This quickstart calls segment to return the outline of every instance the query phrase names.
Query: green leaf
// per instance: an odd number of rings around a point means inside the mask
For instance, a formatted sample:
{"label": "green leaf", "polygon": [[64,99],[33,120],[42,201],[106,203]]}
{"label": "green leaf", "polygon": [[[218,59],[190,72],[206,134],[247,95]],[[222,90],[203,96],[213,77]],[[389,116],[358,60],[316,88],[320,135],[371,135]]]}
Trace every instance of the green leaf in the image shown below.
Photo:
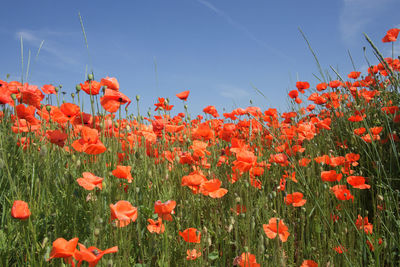
{"label": "green leaf", "polygon": [[208,257],[210,260],[214,260],[218,258],[219,258],[219,254],[218,251],[214,250],[216,251],[214,251],[208,255]]}

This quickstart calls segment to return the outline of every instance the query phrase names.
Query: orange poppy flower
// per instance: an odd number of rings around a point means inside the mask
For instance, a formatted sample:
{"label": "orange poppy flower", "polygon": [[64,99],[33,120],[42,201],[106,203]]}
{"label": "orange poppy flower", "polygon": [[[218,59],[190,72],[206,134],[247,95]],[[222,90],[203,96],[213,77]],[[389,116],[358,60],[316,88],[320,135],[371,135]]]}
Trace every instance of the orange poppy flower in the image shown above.
{"label": "orange poppy flower", "polygon": [[111,221],[116,220],[118,220],[116,224],[119,227],[124,227],[128,225],[132,222],[135,222],[137,218],[138,214],[137,213],[137,208],[132,206],[128,201],[123,200],[119,201],[114,205],[115,204],[110,204],[111,216]]}
{"label": "orange poppy flower", "polygon": [[44,93],[47,94],[57,94],[56,89],[55,91],[55,86],[54,86],[50,84],[46,84],[48,85],[43,85],[41,88]]}
{"label": "orange poppy flower", "polygon": [[237,158],[233,163],[234,167],[231,169],[236,170],[240,170],[238,171],[244,172],[248,171],[255,165],[257,161],[257,157],[255,156],[253,152],[245,150],[241,150],[236,154],[236,158]]}
{"label": "orange poppy flower", "polygon": [[176,206],[176,201],[172,200],[169,200],[164,203],[163,203],[159,200],[158,199],[155,203],[154,209],[154,213],[158,214],[159,217],[163,219],[163,220],[172,221],[172,217],[171,214],[175,214],[174,209]]}
{"label": "orange poppy flower", "polygon": [[279,234],[279,237],[282,242],[286,242],[290,234],[288,231],[288,228],[281,219],[273,217],[269,220],[269,224],[263,224],[263,227],[264,231],[268,238],[273,239]]}
{"label": "orange poppy flower", "polygon": [[201,184],[206,181],[207,181],[207,178],[199,171],[194,171],[189,175],[182,177],[181,184],[183,186],[187,186],[191,189],[194,194],[197,194]]}
{"label": "orange poppy flower", "polygon": [[24,219],[28,219],[31,214],[31,213],[28,207],[28,203],[24,202],[26,201],[19,200],[15,200],[12,207],[11,212],[11,216],[14,218],[23,220]]}
{"label": "orange poppy flower", "polygon": [[87,190],[92,190],[96,187],[102,190],[102,184],[103,178],[101,178],[96,176],[92,173],[89,172],[85,172],[81,175],[83,175],[83,179],[82,177],[77,179],[78,184]]}
{"label": "orange poppy flower", "polygon": [[73,120],[75,116],[79,115],[80,111],[80,107],[78,105],[71,103],[63,103],[60,107],[60,111],[71,120]]}
{"label": "orange poppy flower", "polygon": [[327,84],[325,83],[321,83],[316,86],[317,91],[323,91],[327,89]]}
{"label": "orange poppy flower", "polygon": [[366,234],[372,234],[373,230],[373,225],[368,221],[368,217],[366,217],[362,218],[359,214],[358,217],[355,223],[355,224],[358,229],[362,229],[364,230]]}
{"label": "orange poppy flower", "polygon": [[93,267],[97,265],[101,258],[106,254],[114,253],[118,252],[118,246],[115,246],[111,248],[109,248],[103,251],[93,246],[86,248],[83,244],[79,243],[78,243],[80,250],[75,250],[74,257],[78,262],[78,267],[82,264],[82,260],[88,262],[89,266],[89,267]]}
{"label": "orange poppy flower", "polygon": [[355,188],[362,189],[369,189],[371,186],[367,184],[365,184],[365,177],[361,176],[350,176],[346,178],[347,182]]}
{"label": "orange poppy flower", "polygon": [[245,253],[242,253],[240,257],[235,258],[234,265],[238,265],[242,267],[258,267],[261,265],[256,262],[256,258],[255,255],[254,255],[249,252]]}
{"label": "orange poppy flower", "polygon": [[210,196],[212,198],[220,198],[224,196],[228,191],[227,189],[221,188],[220,187],[222,182],[218,179],[213,179],[203,182],[200,186],[200,193],[201,193],[206,196]]}
{"label": "orange poppy flower", "polygon": [[333,248],[338,254],[341,254],[347,251],[348,250],[341,245],[338,246]]}
{"label": "orange poppy flower", "polygon": [[103,153],[106,151],[106,148],[100,140],[99,137],[98,130],[85,126],[83,126],[81,130],[81,139],[77,140],[74,141],[71,146],[77,151],[79,152],[83,152],[88,154],[95,155]]}
{"label": "orange poppy flower", "polygon": [[184,101],[186,101],[189,95],[190,91],[184,91],[175,95],[180,99]]}
{"label": "orange poppy flower", "polygon": [[400,31],[400,29],[396,28],[391,28],[393,29],[388,30],[386,35],[383,37],[382,42],[395,42],[397,39],[398,35]]}
{"label": "orange poppy flower", "polygon": [[350,200],[351,198],[352,202],[354,200],[354,196],[352,195],[351,194],[350,190],[347,189],[346,185],[336,185],[330,188],[330,189],[335,195],[337,199],[342,200]]}
{"label": "orange poppy flower", "polygon": [[109,89],[117,91],[119,90],[119,84],[116,78],[107,76],[106,78],[101,79],[100,84],[102,85],[100,86],[105,86]]}
{"label": "orange poppy flower", "polygon": [[336,173],[336,171],[335,170],[332,170],[328,171],[322,171],[321,173],[321,177],[323,181],[331,182],[340,181],[343,175],[341,174]]}
{"label": "orange poppy flower", "polygon": [[207,106],[207,107],[203,109],[203,112],[207,114],[209,114],[215,118],[220,116],[219,115],[215,107],[213,106]]}
{"label": "orange poppy flower", "polygon": [[148,219],[149,225],[148,224],[147,228],[150,233],[155,233],[160,234],[164,232],[165,230],[165,226],[162,222],[162,219],[159,217],[157,221],[151,220],[153,219]]}
{"label": "orange poppy flower", "polygon": [[310,260],[304,260],[301,266],[299,267],[318,267],[318,263],[314,262],[316,261]]}
{"label": "orange poppy flower", "polygon": [[201,239],[201,232],[199,231],[195,228],[187,228],[189,229],[185,229],[183,232],[179,231],[179,235],[186,241],[184,242],[195,243],[200,243]]}
{"label": "orange poppy flower", "polygon": [[194,260],[201,256],[201,252],[199,251],[198,253],[196,249],[192,249],[194,250],[187,250],[187,255],[186,259],[189,260]]}
{"label": "orange poppy flower", "polygon": [[352,71],[354,72],[350,72],[348,75],[348,78],[352,79],[356,79],[360,76],[361,72]]}
{"label": "orange poppy flower", "polygon": [[233,208],[229,209],[234,212],[235,212],[236,215],[240,215],[241,213],[245,213],[247,210],[246,206],[238,204],[236,206],[236,210],[234,210]]}
{"label": "orange poppy flower", "polygon": [[116,177],[122,179],[127,179],[128,181],[128,183],[132,183],[133,178],[131,175],[131,166],[127,166],[117,165],[116,169],[112,171],[112,174]]}
{"label": "orange poppy flower", "polygon": [[311,161],[312,160],[307,158],[303,158],[298,161],[299,162],[299,166],[306,167]]}
{"label": "orange poppy flower", "polygon": [[303,94],[306,92],[304,90],[308,89],[310,86],[311,85],[307,82],[298,81],[297,83],[296,81],[296,86],[299,92]]}
{"label": "orange poppy flower", "polygon": [[128,103],[126,107],[130,106],[131,101],[127,96],[120,92],[115,90],[110,89],[106,89],[105,92],[104,96],[100,98],[100,102],[103,108],[107,111],[111,113],[117,112],[121,105]]}
{"label": "orange poppy flower", "polygon": [[303,198],[303,194],[299,192],[295,192],[291,194],[288,194],[285,198],[285,203],[288,205],[292,205],[295,207],[299,207],[303,206],[306,202],[308,200],[304,199]]}
{"label": "orange poppy flower", "polygon": [[63,238],[59,238],[54,241],[53,244],[49,259],[46,260],[48,261],[54,258],[63,258],[67,259],[73,256],[79,239],[77,237],[68,241]]}
{"label": "orange poppy flower", "polygon": [[47,132],[46,130],[46,134],[50,142],[58,146],[63,147],[64,147],[66,139],[68,138],[68,135],[65,133],[59,130],[56,130],[52,131],[48,130]]}
{"label": "orange poppy flower", "polygon": [[80,83],[81,89],[85,92],[90,95],[98,95],[100,91],[101,87],[101,84],[98,82],[93,80],[91,81],[88,80],[83,83],[84,84]]}
{"label": "orange poppy flower", "polygon": [[41,105],[41,103],[40,103],[44,98],[44,94],[39,90],[37,86],[33,85],[29,85],[28,83],[25,83],[21,89],[19,94],[17,97],[20,103],[24,103],[28,105],[34,106],[39,109]]}

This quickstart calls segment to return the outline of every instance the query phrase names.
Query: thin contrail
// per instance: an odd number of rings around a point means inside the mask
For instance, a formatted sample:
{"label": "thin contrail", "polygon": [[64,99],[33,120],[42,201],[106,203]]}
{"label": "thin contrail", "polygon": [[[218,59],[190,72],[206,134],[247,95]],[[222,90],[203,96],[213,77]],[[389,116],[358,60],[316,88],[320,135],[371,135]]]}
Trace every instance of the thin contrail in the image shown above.
{"label": "thin contrail", "polygon": [[286,55],[280,51],[270,46],[266,43],[258,38],[246,28],[246,27],[239,23],[235,21],[227,14],[223,11],[219,9],[209,2],[205,0],[197,0],[197,3],[198,2],[214,12],[215,13],[237,29],[241,31],[246,34],[249,38],[276,55],[288,61],[293,62],[293,59]]}

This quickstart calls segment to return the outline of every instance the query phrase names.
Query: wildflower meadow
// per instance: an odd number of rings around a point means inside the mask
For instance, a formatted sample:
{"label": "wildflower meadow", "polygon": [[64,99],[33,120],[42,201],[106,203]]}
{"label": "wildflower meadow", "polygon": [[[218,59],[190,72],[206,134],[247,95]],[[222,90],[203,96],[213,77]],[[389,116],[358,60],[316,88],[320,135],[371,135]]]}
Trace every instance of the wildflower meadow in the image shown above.
{"label": "wildflower meadow", "polygon": [[[366,45],[377,57],[363,72],[340,73],[333,69],[335,76],[329,76],[321,70],[319,78],[312,81],[297,81],[288,95],[291,106],[282,114],[272,107],[265,110],[255,106],[235,109],[224,113],[204,102],[203,114],[189,114],[186,102],[191,97],[190,90],[177,90],[175,95],[160,95],[149,114],[140,114],[140,96],[129,99],[115,77],[97,77],[93,72],[76,84],[76,90],[70,97],[60,98],[62,88],[51,84],[35,85],[0,76],[0,266],[269,266],[400,266],[400,136],[400,60],[397,54],[385,59],[373,43],[382,42],[389,46],[397,39],[400,29],[393,28],[382,34],[383,40],[372,40],[366,35]],[[183,104],[185,112],[176,113],[173,108]],[[129,113],[127,106],[137,107],[137,112]]]}

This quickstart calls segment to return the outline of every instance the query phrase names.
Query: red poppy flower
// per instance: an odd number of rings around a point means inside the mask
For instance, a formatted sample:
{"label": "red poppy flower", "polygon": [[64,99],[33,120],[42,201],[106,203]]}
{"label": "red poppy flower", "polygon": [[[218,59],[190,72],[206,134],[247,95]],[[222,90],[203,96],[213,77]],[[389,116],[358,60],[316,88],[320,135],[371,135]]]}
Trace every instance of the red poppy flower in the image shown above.
{"label": "red poppy flower", "polygon": [[175,95],[180,99],[184,101],[186,101],[189,95],[190,91],[184,91]]}
{"label": "red poppy flower", "polygon": [[335,170],[332,170],[328,171],[322,171],[321,173],[321,177],[323,181],[331,182],[340,181],[343,175],[341,174],[336,173],[336,171]]}
{"label": "red poppy flower", "polygon": [[311,260],[304,260],[301,266],[299,267],[318,267],[318,265],[315,261]]}
{"label": "red poppy flower", "polygon": [[278,235],[282,242],[286,242],[290,234],[288,231],[288,228],[281,219],[273,217],[269,220],[269,224],[263,224],[263,227],[264,231],[268,238],[273,239]]}
{"label": "red poppy flower", "polygon": [[110,89],[106,89],[105,92],[104,96],[100,98],[100,102],[103,108],[107,111],[111,113],[117,112],[121,105],[128,103],[126,107],[130,106],[131,101],[127,96],[120,92],[115,90]]}
{"label": "red poppy flower", "polygon": [[342,83],[338,80],[334,80],[329,82],[329,86],[332,88],[336,88],[340,86]]}
{"label": "red poppy flower", "polygon": [[174,209],[176,206],[176,201],[172,200],[169,200],[164,203],[163,203],[159,200],[158,199],[155,203],[154,208],[154,213],[158,214],[158,216],[164,220],[171,221],[172,221],[172,217],[171,214],[175,214]]}
{"label": "red poppy flower", "polygon": [[128,225],[132,222],[135,222],[137,218],[138,214],[137,213],[137,208],[132,206],[128,201],[123,200],[119,201],[114,205],[115,204],[110,204],[111,216],[111,221],[116,220],[118,220],[116,224],[119,227],[124,227]]}
{"label": "red poppy flower", "polygon": [[98,95],[100,91],[101,87],[101,84],[98,82],[93,80],[91,81],[87,80],[89,81],[85,81],[82,85],[82,82],[80,85],[82,90],[88,94],[91,95]]}
{"label": "red poppy flower", "polygon": [[50,142],[57,145],[57,146],[64,147],[66,139],[68,138],[68,135],[65,133],[59,130],[56,130],[52,131],[48,130],[47,132],[46,130],[46,134]]}
{"label": "red poppy flower", "polygon": [[382,42],[395,42],[397,39],[398,35],[400,31],[400,29],[395,28],[391,28],[393,29],[388,30],[386,35],[383,37]]}
{"label": "red poppy flower", "polygon": [[67,117],[72,120],[73,120],[75,116],[79,115],[80,111],[80,107],[78,105],[71,103],[63,103],[60,107],[60,111]]}
{"label": "red poppy flower", "polygon": [[358,217],[355,223],[356,227],[361,230],[362,229],[364,230],[366,234],[372,234],[373,230],[373,225],[368,221],[368,217],[366,217],[362,218],[359,214]]}
{"label": "red poppy flower", "polygon": [[28,207],[28,203],[24,202],[26,201],[19,200],[15,200],[12,207],[11,212],[12,217],[18,219],[28,219],[31,214],[31,213]]}
{"label": "red poppy flower", "polygon": [[289,95],[290,98],[295,99],[297,98],[299,93],[298,92],[297,90],[294,90],[290,91],[288,95]]}
{"label": "red poppy flower", "polygon": [[46,260],[48,261],[54,258],[63,258],[67,259],[73,256],[79,239],[77,237],[68,241],[63,238],[59,238],[54,241],[53,244],[49,259]]}
{"label": "red poppy flower", "polygon": [[207,107],[203,109],[203,112],[207,114],[209,114],[215,118],[220,116],[219,115],[215,107],[213,106],[207,106]]}
{"label": "red poppy flower", "polygon": [[292,205],[295,207],[299,207],[303,206],[306,202],[308,200],[304,199],[303,198],[303,194],[299,192],[295,192],[291,194],[288,194],[285,198],[285,203],[288,205]]}
{"label": "red poppy flower", "polygon": [[89,267],[93,267],[97,265],[101,258],[106,254],[114,253],[118,252],[118,246],[115,246],[111,248],[109,248],[103,251],[93,246],[87,248],[82,244],[78,243],[80,250],[75,250],[74,257],[78,262],[78,267],[82,264],[82,261],[85,261],[89,263]]}
{"label": "red poppy flower", "polygon": [[242,267],[258,267],[261,265],[256,262],[256,258],[255,255],[254,255],[249,252],[245,253],[242,253],[240,257],[239,255],[236,259],[235,257],[234,265],[238,265]]}
{"label": "red poppy flower", "polygon": [[184,242],[195,243],[200,243],[201,239],[201,232],[200,232],[195,228],[187,228],[189,229],[185,229],[183,232],[179,231],[179,235],[186,241]]}
{"label": "red poppy flower", "polygon": [[187,255],[186,259],[189,260],[194,260],[201,256],[201,252],[199,251],[198,253],[196,249],[192,249],[194,250],[187,250]]}
{"label": "red poppy flower", "polygon": [[347,182],[355,188],[362,189],[369,189],[371,186],[367,184],[365,184],[365,177],[361,176],[350,176],[346,178]]}
{"label": "red poppy flower", "polygon": [[128,183],[132,183],[133,178],[131,175],[131,166],[127,166],[117,165],[117,168],[111,172],[116,177],[122,179],[127,179],[128,181]]}
{"label": "red poppy flower", "polygon": [[56,89],[55,91],[55,86],[54,86],[50,84],[46,84],[48,85],[43,85],[41,88],[44,93],[47,94],[57,94]]}
{"label": "red poppy flower", "polygon": [[213,179],[203,182],[200,186],[200,193],[202,193],[204,195],[209,196],[212,198],[220,198],[224,196],[228,191],[228,190],[224,188],[220,188],[222,182],[218,179]]}
{"label": "red poppy flower", "polygon": [[327,84],[325,83],[321,83],[316,86],[317,91],[323,91],[327,89]]}
{"label": "red poppy flower", "polygon": [[238,204],[236,206],[236,210],[234,210],[233,208],[229,209],[234,212],[235,212],[236,215],[240,215],[241,213],[245,213],[247,210],[246,206]]}
{"label": "red poppy flower", "polygon": [[119,84],[116,78],[107,76],[106,78],[101,79],[100,84],[102,85],[100,86],[105,86],[109,89],[117,91],[119,90]]}
{"label": "red poppy flower", "polygon": [[352,202],[354,200],[354,196],[352,195],[351,194],[350,190],[347,189],[346,185],[336,185],[330,188],[330,189],[335,195],[338,200],[342,200],[342,201],[346,200],[350,200],[351,198]]}
{"label": "red poppy flower", "polygon": [[348,78],[352,79],[356,79],[360,76],[361,72],[352,71],[354,72],[350,72],[348,75]]}
{"label": "red poppy flower", "polygon": [[348,250],[341,245],[338,246],[333,248],[338,254],[342,254],[342,253],[347,251]]}
{"label": "red poppy flower", "polygon": [[78,178],[77,180],[78,184],[87,190],[92,190],[96,187],[102,190],[102,184],[103,178],[98,177],[96,176],[92,173],[88,172],[85,172],[81,175],[83,175],[83,178]]}
{"label": "red poppy flower", "polygon": [[296,86],[299,92],[303,94],[306,92],[304,90],[309,88],[310,86],[311,85],[307,82],[300,81],[296,82]]}
{"label": "red poppy flower", "polygon": [[150,233],[155,233],[160,234],[164,232],[165,230],[165,226],[162,222],[162,219],[159,217],[157,221],[151,220],[153,219],[148,219],[149,225],[148,224],[147,228]]}

